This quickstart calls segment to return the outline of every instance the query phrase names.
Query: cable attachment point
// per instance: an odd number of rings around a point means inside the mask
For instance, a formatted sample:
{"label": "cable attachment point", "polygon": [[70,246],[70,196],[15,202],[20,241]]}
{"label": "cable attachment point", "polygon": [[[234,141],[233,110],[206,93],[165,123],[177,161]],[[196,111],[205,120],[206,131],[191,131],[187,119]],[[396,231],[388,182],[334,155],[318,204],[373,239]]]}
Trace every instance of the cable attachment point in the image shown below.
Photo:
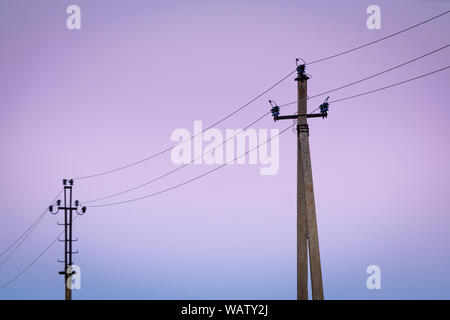
{"label": "cable attachment point", "polygon": [[275,123],[278,119],[279,120],[280,111],[280,107],[274,102],[275,101],[269,100],[269,102],[272,108],[271,107],[271,112]]}
{"label": "cable attachment point", "polygon": [[79,200],[75,200],[74,204],[76,208],[76,213],[79,215],[84,215],[84,214],[86,211],[86,207],[82,206],[81,205]]}
{"label": "cable attachment point", "polygon": [[327,97],[323,103],[319,106],[320,110],[321,115],[322,113],[322,117],[323,119],[327,117],[329,109],[329,102],[328,104],[329,97]]}
{"label": "cable attachment point", "polygon": [[296,58],[296,66],[299,67],[300,66],[299,61],[301,60],[303,65],[306,65],[306,63],[304,59],[300,58]]}
{"label": "cable attachment point", "polygon": [[[304,81],[309,79],[310,77],[306,74],[305,73],[306,64],[305,64],[303,59],[299,58],[297,58],[296,61],[297,68],[296,68],[298,76],[297,77],[295,80],[296,81]],[[302,60],[303,62],[303,64],[298,64],[299,60]]]}
{"label": "cable attachment point", "polygon": [[55,209],[55,205],[53,205],[53,204],[48,207],[48,211],[52,214],[55,215],[59,212],[59,208],[61,205],[61,200],[57,200],[56,203],[56,211]]}
{"label": "cable attachment point", "polygon": [[69,179],[63,179],[63,185],[65,186],[69,184],[71,186],[75,185],[74,184],[74,180],[73,179],[67,180]]}

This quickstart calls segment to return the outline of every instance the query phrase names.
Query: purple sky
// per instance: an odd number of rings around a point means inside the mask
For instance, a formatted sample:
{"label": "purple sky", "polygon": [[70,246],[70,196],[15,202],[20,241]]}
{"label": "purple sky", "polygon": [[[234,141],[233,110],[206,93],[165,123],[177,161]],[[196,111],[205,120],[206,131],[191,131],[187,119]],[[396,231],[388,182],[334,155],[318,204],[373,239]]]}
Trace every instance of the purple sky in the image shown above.
{"label": "purple sky", "polygon": [[[61,187],[61,179],[90,174],[128,164],[171,146],[170,135],[177,128],[192,130],[195,119],[207,126],[235,110],[294,69],[296,56],[311,61],[369,42],[448,10],[449,1],[221,1],[48,1],[0,0],[0,150],[0,204],[0,253],[37,218]],[[450,299],[450,241],[449,160],[450,112],[448,108],[448,70],[426,78],[371,95],[330,105],[329,118],[310,120],[310,139],[325,295],[329,299]],[[260,176],[259,165],[228,166],[192,184],[157,197],[117,207],[93,208],[75,222],[74,230],[80,254],[73,259],[82,269],[82,290],[74,291],[74,299],[296,299],[296,135],[290,132],[280,136],[280,170],[276,176]],[[449,14],[421,27],[362,50],[308,67],[310,96],[373,74],[448,44]],[[62,258],[63,246],[58,243],[21,277],[0,292],[0,299],[63,299],[64,290],[56,259]],[[110,176],[81,181],[74,186],[75,197],[83,201],[130,188],[176,168],[169,154]],[[29,264],[59,233],[58,217],[48,215],[13,257],[0,267],[0,286]],[[380,77],[329,95],[333,100],[381,87],[448,66],[448,49]],[[238,114],[216,127],[221,130],[242,128],[269,109],[268,98],[281,104],[296,100],[296,84],[292,77]],[[150,186],[118,198],[124,200],[167,188],[214,168],[196,164]],[[65,25],[67,5],[78,4],[82,11],[82,29],[69,31]],[[366,8],[373,3],[381,6],[382,30],[366,29]],[[381,290],[366,289],[366,267],[379,264],[382,273]],[[289,122],[274,123],[268,116],[253,128],[285,128]],[[308,102],[309,110],[315,109],[326,96]],[[295,105],[283,109],[283,114],[295,113]]]}

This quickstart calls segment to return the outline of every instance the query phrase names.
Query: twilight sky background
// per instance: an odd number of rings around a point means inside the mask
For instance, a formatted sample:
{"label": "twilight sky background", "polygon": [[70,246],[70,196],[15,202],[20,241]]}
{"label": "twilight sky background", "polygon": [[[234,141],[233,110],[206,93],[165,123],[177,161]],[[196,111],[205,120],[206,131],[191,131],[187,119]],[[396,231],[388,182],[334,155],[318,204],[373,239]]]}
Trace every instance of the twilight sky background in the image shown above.
{"label": "twilight sky background", "polygon": [[[171,145],[170,134],[177,128],[193,129],[194,119],[209,125],[254,97],[294,69],[296,56],[312,61],[385,36],[449,9],[450,1],[174,1],[0,0],[0,189],[0,252],[7,248],[46,207],[61,188],[61,179],[95,173],[136,161]],[[331,105],[328,120],[310,120],[310,136],[325,299],[450,299],[450,196],[449,142],[450,130],[448,70],[426,78],[371,95]],[[185,187],[147,200],[116,207],[92,208],[74,224],[75,246],[81,253],[73,259],[82,269],[82,289],[72,293],[75,299],[296,299],[296,135],[290,132],[280,136],[280,170],[276,176],[260,176],[259,165],[231,165]],[[356,52],[309,67],[309,96],[359,79],[414,58],[449,43],[449,14],[424,26]],[[57,258],[62,258],[63,246],[58,242],[37,263],[0,293],[0,299],[64,299],[64,289]],[[75,198],[85,201],[135,186],[175,168],[168,154],[130,169],[104,177],[80,181],[74,188]],[[13,257],[0,267],[0,286],[27,266],[59,233],[58,217],[48,215]],[[449,65],[448,49],[392,72],[330,95],[331,101],[407,79]],[[238,114],[216,127],[220,130],[242,128],[269,109],[268,98],[281,104],[296,100],[296,85],[292,77]],[[195,165],[118,200],[124,200],[166,188],[214,168],[206,165]],[[75,3],[82,9],[82,30],[66,30],[66,8]],[[367,290],[365,269],[375,263],[382,271],[381,290]],[[382,30],[368,30],[366,8],[373,3],[381,6]],[[288,122],[274,123],[268,116],[253,128],[285,128]],[[312,111],[326,96],[308,102]],[[285,115],[295,111],[295,105],[282,110]]]}

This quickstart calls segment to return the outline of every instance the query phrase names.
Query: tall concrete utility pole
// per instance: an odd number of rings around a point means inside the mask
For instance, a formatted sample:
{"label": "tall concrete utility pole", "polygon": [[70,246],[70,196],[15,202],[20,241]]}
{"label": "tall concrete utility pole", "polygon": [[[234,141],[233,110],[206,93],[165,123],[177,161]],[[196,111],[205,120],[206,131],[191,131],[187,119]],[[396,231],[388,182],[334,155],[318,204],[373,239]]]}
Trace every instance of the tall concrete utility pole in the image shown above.
{"label": "tall concrete utility pole", "polygon": [[[304,237],[304,229],[306,229],[306,239],[308,244],[310,264],[312,291],[312,296],[314,300],[324,300],[320,258],[318,234],[314,196],[309,139],[309,129],[307,121],[307,116],[300,116],[307,114],[307,84],[308,76],[304,74],[304,65],[303,70],[296,79],[298,86],[298,126],[297,130],[298,144],[297,161],[298,173],[297,177],[298,181],[297,186],[297,214],[298,224],[304,225],[306,220],[306,225],[299,228],[298,236],[298,241],[303,243],[298,248],[298,273],[304,269],[307,264],[303,240],[299,238]],[[308,299],[307,292],[307,288],[302,288],[298,290],[298,299]],[[304,281],[300,275],[298,275],[302,281],[299,285],[304,286]]]}
{"label": "tall concrete utility pole", "polygon": [[297,71],[298,75],[296,79],[297,83],[298,97],[298,112],[296,115],[280,116],[280,108],[273,101],[269,101],[272,106],[271,110],[275,121],[281,120],[292,119],[297,120],[297,300],[308,300],[308,253],[309,255],[309,267],[311,275],[312,298],[315,300],[324,300],[318,233],[315,206],[310,151],[309,140],[309,130],[307,118],[314,118],[319,117],[326,118],[328,114],[328,98],[320,107],[320,113],[316,114],[307,114],[307,82],[309,78],[305,73],[305,64],[297,65]]}
{"label": "tall concrete utility pole", "polygon": [[297,80],[298,101],[297,124],[297,300],[308,300],[308,238],[307,215],[305,191],[303,158],[302,154],[300,128],[307,125],[306,117],[299,116],[307,113],[307,79],[301,81]]}
{"label": "tall concrete utility pole", "polygon": [[72,245],[73,242],[77,241],[77,239],[73,239],[72,234],[73,214],[74,210],[79,216],[86,212],[86,207],[80,207],[78,199],[76,200],[73,207],[72,189],[74,184],[72,178],[71,180],[63,179],[64,195],[63,206],[61,200],[57,200],[57,207],[55,212],[53,206],[49,206],[49,212],[52,214],[57,214],[60,210],[64,210],[64,223],[57,223],[64,226],[64,240],[57,239],[61,242],[64,242],[64,260],[59,260],[57,261],[64,264],[64,271],[60,271],[59,274],[64,275],[65,295],[65,300],[72,300],[72,276],[76,273],[72,269],[73,262],[72,255],[78,253],[78,251],[73,252]]}

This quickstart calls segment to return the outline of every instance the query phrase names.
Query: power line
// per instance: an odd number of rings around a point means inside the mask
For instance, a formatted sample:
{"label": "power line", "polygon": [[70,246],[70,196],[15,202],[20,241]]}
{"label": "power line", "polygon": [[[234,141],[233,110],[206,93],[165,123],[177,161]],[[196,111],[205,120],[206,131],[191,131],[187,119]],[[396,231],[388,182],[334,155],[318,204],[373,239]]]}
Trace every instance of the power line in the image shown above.
{"label": "power line", "polygon": [[[125,194],[132,191],[139,189],[150,184],[160,180],[165,177],[169,176],[169,175],[178,171],[188,166],[188,165],[201,158],[206,154],[215,150],[219,147],[224,145],[230,140],[240,133],[237,133],[230,137],[221,144],[215,147],[211,150],[202,154],[202,155],[179,167],[155,178],[142,184],[132,188],[106,196],[82,202],[84,205],[95,202],[108,199]],[[243,130],[247,129],[261,120],[271,112],[266,112],[244,128]],[[324,92],[326,93],[319,94],[312,97],[310,99],[326,94],[328,92]],[[191,138],[186,141],[189,141],[192,137]]]}
{"label": "power line", "polygon": [[412,78],[387,86],[373,90],[359,94],[344,98],[339,99],[332,101],[328,102],[331,103],[335,103],[347,100],[366,95],[380,91],[400,85],[431,75],[445,70],[449,68],[450,68],[450,66],[446,66],[446,67],[441,68],[425,74]]}
{"label": "power line", "polygon": [[[211,150],[202,154],[202,155],[179,167],[155,178],[151,180],[132,188],[103,197],[90,200],[83,202],[86,204],[108,199],[128,193],[136,190],[155,182],[160,180],[163,178],[184,168],[196,160],[201,158],[207,153],[211,152],[224,145],[231,139],[238,135],[238,133],[225,140],[222,144],[217,146]],[[307,98],[312,99],[323,95],[343,89],[362,82],[375,77],[396,69],[418,60],[442,50],[448,48],[450,45],[446,45],[444,46],[413,59],[378,73],[336,88],[315,95]],[[243,129],[245,130],[265,117],[269,113],[267,112],[247,126]],[[278,106],[281,107],[293,104],[299,101],[295,101],[293,102],[284,104]],[[317,109],[312,112],[318,111]]]}
{"label": "power line", "polygon": [[[397,86],[416,80],[425,77],[445,70],[449,68],[450,68],[450,66],[446,66],[446,67],[441,68],[425,74],[412,78],[399,82],[380,88],[365,92],[347,97],[328,102],[331,103],[335,103],[355,98],[373,93],[380,91]],[[310,113],[313,113],[319,109],[320,108],[317,108]]]}
{"label": "power line", "polygon": [[238,159],[257,149],[261,146],[267,143],[273,139],[279,136],[286,131],[292,127],[290,126],[283,130],[277,135],[266,140],[265,142],[261,143],[255,147],[227,162],[205,173],[195,177],[182,183],[176,185],[172,187],[156,192],[152,194],[124,201],[106,204],[88,206],[88,208],[95,207],[103,207],[123,204],[133,202],[144,199],[148,198],[170,191],[197,180],[228,165]]}
{"label": "power line", "polygon": [[40,222],[40,221],[45,215],[48,209],[45,209],[38,217],[38,218],[34,220],[32,224],[18,237],[11,245],[0,254],[0,258],[1,257],[4,255],[20,241],[24,236],[26,234],[38,223]]}
{"label": "power line", "polygon": [[[355,51],[395,36],[405,32],[443,16],[450,12],[446,11],[438,15],[400,31],[371,42],[318,60],[313,61],[307,64],[308,65],[324,61]],[[150,195],[125,201],[110,204],[96,205],[90,207],[96,207],[114,205],[131,202],[147,198],[172,190],[201,178],[229,164],[228,162],[222,165],[201,175],[175,186],[155,193]],[[141,160],[112,170],[106,171],[91,175],[74,178],[76,180],[86,179],[105,175],[119,171],[144,162],[154,158],[167,152],[179,145],[176,145]],[[442,71],[448,69],[450,66],[448,66],[438,70],[413,78],[384,87],[356,95],[332,101],[329,103],[334,103],[358,97],[390,88]],[[203,133],[213,127],[229,118],[271,90],[295,72],[295,70],[286,76],[246,104],[240,107],[231,113],[205,129],[198,135]],[[22,239],[18,246],[13,250],[13,254],[32,232],[44,217],[47,211],[46,209],[18,239],[0,255],[0,257],[4,255]],[[44,255],[58,239],[57,237],[47,248],[24,269],[0,288],[3,289],[18,278]],[[258,148],[272,139],[272,137],[265,142],[237,157],[233,161],[241,157]],[[278,137],[292,126],[289,126],[278,134]],[[406,64],[406,63],[384,72],[384,73]],[[3,264],[11,255],[11,254],[1,263]],[[412,61],[415,61],[423,57],[420,57]],[[352,84],[367,80],[365,79]],[[338,88],[332,91],[338,90],[343,88]],[[380,74],[369,77],[372,78]],[[184,140],[181,144],[188,140]],[[190,138],[195,138],[195,135]],[[58,237],[63,233],[61,232]],[[327,93],[322,93],[322,95]]]}
{"label": "power line", "polygon": [[[57,238],[50,243],[35,259],[17,274],[12,278],[1,286],[0,289],[1,290],[5,288],[20,277],[22,275],[30,268],[58,241],[59,237],[65,232],[63,231],[58,234]],[[78,216],[75,216],[73,220],[74,222]]]}
{"label": "power line", "polygon": [[[161,180],[161,179],[186,167],[190,164],[201,158],[206,154],[211,152],[224,145],[230,140],[239,134],[238,132],[227,139],[219,145],[218,145],[211,150],[203,153],[203,154],[187,163],[153,179],[135,187],[130,188],[126,190],[119,192],[106,196],[82,202],[84,205],[95,202],[108,199],[125,194],[129,192],[134,191],[157,181]],[[271,112],[266,112],[244,128],[243,130],[247,129],[261,120]],[[339,90],[339,88],[328,91],[324,93],[318,94],[308,98],[308,99],[312,99],[318,97],[327,93],[333,91]],[[192,137],[187,140],[188,141],[192,139]],[[346,86],[341,87],[345,88]]]}
{"label": "power line", "polygon": [[427,23],[431,21],[439,18],[449,13],[450,11],[450,10],[447,11],[442,13],[426,20],[409,27],[401,30],[397,32],[381,38],[348,50],[329,56],[318,60],[316,60],[306,64],[306,65],[310,65],[312,64],[321,62],[349,53],[363,48],[379,42],[390,38],[410,30]]}
{"label": "power line", "polygon": [[[416,61],[417,61],[428,56],[445,49],[449,47],[450,45],[448,44],[444,46],[413,59],[395,66],[375,74],[369,76],[362,79],[358,80],[337,88],[330,90],[314,96],[310,97],[311,98],[312,98],[330,93],[349,87],[353,85],[361,83],[368,80],[389,72]],[[292,102],[280,105],[278,106],[281,107],[287,106],[290,105],[295,104],[299,101],[294,101]]]}
{"label": "power line", "polygon": [[271,90],[277,86],[297,71],[294,70],[277,82],[251,100],[245,104],[219,120],[195,135],[191,136],[190,140],[185,140],[174,146],[165,149],[161,151],[143,159],[111,170],[102,172],[95,174],[74,178],[74,180],[79,180],[92,178],[109,174],[131,167],[142,163],[155,158],[165,153],[170,151],[176,147],[185,143],[193,139],[197,136],[204,133],[211,128],[221,123],[231,117],[235,114],[242,110],[255,101]]}
{"label": "power line", "polygon": [[[228,162],[203,174],[170,188],[145,196],[120,202],[107,204],[90,206],[91,207],[101,207],[117,205],[136,201],[152,197],[172,190],[180,187],[196,180],[220,169],[229,164]],[[331,102],[329,103],[334,103],[358,97],[364,95],[379,91],[422,78],[427,76],[450,68],[450,66],[445,67],[417,77],[413,78],[381,88],[360,94],[340,99]],[[33,261],[14,277],[3,285],[0,289],[1,290],[17,279],[33,265],[57,242],[58,238],[57,238],[51,242],[48,247],[45,248]],[[264,144],[270,141],[272,138],[268,139],[268,140],[238,157],[232,160],[231,162],[245,155]],[[291,128],[291,125],[279,133],[276,137],[277,137]],[[63,232],[62,232],[57,236],[59,237]],[[75,221],[77,217],[75,217],[74,220]]]}
{"label": "power line", "polygon": [[46,209],[35,222],[33,226],[30,230],[28,234],[22,238],[22,239],[18,244],[13,250],[12,249],[9,255],[8,255],[0,262],[0,266],[1,266],[19,249],[26,239],[30,236],[34,229],[35,229],[45,216],[45,215],[48,211],[48,209]]}
{"label": "power line", "polygon": [[[0,288],[0,290],[4,289],[6,287],[10,284],[17,279],[39,260],[58,240],[58,238],[54,239],[47,248],[43,251],[28,265],[20,272],[15,276],[3,285]],[[60,236],[63,232],[62,232],[58,235]]]}
{"label": "power line", "polygon": [[[178,185],[156,193],[138,199],[134,199],[122,202],[122,203],[126,203],[143,199],[147,198],[172,190],[199,179],[213,172],[218,170],[223,167],[246,155],[252,151],[257,149],[261,146],[267,143],[273,139],[279,136],[286,131],[292,127],[289,126],[283,130],[277,135],[268,139],[254,148],[236,157],[232,160],[226,163],[203,174]],[[15,276],[8,281],[0,287],[0,291],[6,287],[21,276],[23,274],[37,262],[53,245],[57,242],[59,238],[64,232],[59,233],[58,237],[49,244],[34,260]],[[105,206],[107,205],[95,205],[89,207],[96,207]],[[75,216],[74,221],[76,220],[77,216]],[[108,205],[113,205],[112,203]],[[115,205],[120,203],[116,203]]]}
{"label": "power line", "polygon": [[[21,245],[31,234],[33,231],[42,220],[45,216],[48,211],[48,207],[47,207],[30,226],[5,250],[0,254],[0,258],[4,255],[12,248],[18,243],[19,243],[15,249],[0,263],[0,266],[4,264],[9,258]],[[62,190],[54,197],[54,198],[52,202],[53,204],[61,194]]]}
{"label": "power line", "polygon": [[[238,158],[239,158],[258,148],[262,145],[270,141],[272,138],[268,139],[268,140],[254,148],[239,156],[234,159],[203,174],[195,177],[182,183],[166,189],[144,196],[123,201],[89,206],[87,207],[102,207],[118,205],[137,201],[155,196],[172,190],[180,187],[189,183],[197,180],[204,176],[222,168],[227,165],[231,163]],[[444,70],[450,68],[450,66],[448,66],[413,78],[400,82],[384,87],[373,90],[363,93],[332,101],[328,103],[336,103],[342,101],[347,100],[372,93],[396,86],[415,80],[425,77],[430,75]],[[291,127],[288,127],[281,132],[278,136],[285,131]],[[317,109],[312,112],[313,114]]]}
{"label": "power line", "polygon": [[[377,43],[405,32],[429,22],[433,20],[443,16],[450,12],[449,10],[438,15],[402,30],[379,39],[365,44],[339,53],[334,55],[307,63],[309,65],[327,60],[352,52],[371,45]],[[185,140],[182,142],[174,146],[165,149],[141,160],[110,170],[97,173],[97,174],[88,175],[75,178],[73,180],[79,180],[92,178],[101,176],[113,173],[137,165],[155,158],[171,150],[177,146],[181,144],[185,143],[189,140]],[[243,109],[255,101],[278,85],[292,75],[297,70],[294,70],[270,87],[245,104],[223,118],[214,123],[196,135],[191,136],[190,140],[229,118]]]}
{"label": "power line", "polygon": [[[220,144],[216,146],[211,150],[204,153],[198,157],[191,160],[191,161],[180,166],[175,169],[170,171],[151,180],[135,187],[116,193],[110,195],[95,199],[82,202],[84,205],[90,203],[97,202],[103,200],[109,199],[141,188],[155,182],[176,172],[184,168],[193,163],[197,160],[201,158],[208,153],[215,151],[218,148],[225,145],[228,141],[232,139],[242,132],[238,132],[224,141]],[[250,127],[258,122],[268,115],[271,111],[266,112],[244,128],[242,130],[246,130]]]}

